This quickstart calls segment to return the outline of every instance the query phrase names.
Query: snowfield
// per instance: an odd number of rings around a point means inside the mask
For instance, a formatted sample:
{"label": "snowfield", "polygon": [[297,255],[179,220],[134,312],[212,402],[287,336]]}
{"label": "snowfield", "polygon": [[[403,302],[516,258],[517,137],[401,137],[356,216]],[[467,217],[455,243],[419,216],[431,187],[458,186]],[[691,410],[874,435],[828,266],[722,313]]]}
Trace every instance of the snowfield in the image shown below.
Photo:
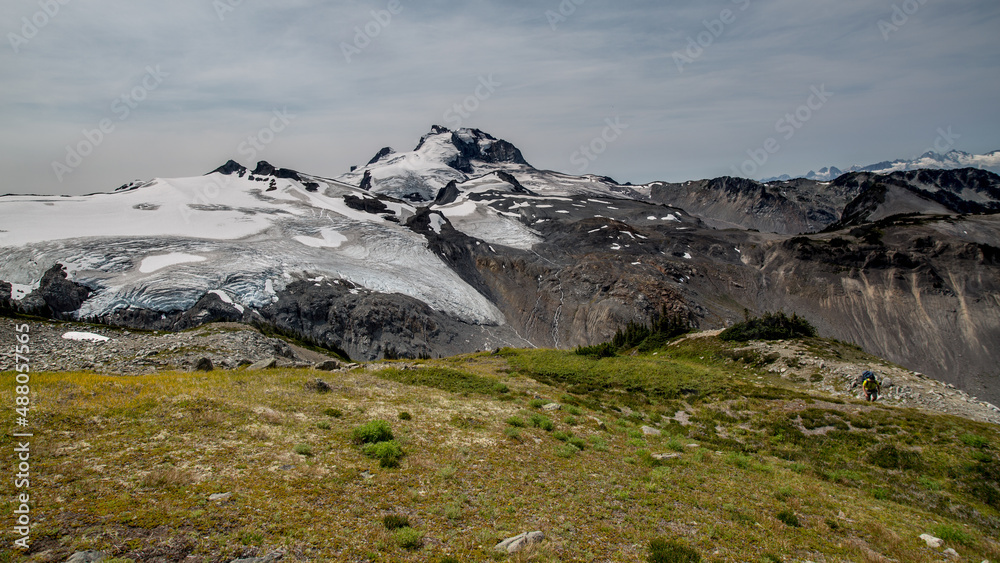
{"label": "snowfield", "polygon": [[62,334],[63,339],[78,341],[101,342],[106,342],[111,339],[108,337],[86,332],[77,332],[72,331]]}
{"label": "snowfield", "polygon": [[[65,264],[70,278],[95,290],[78,314],[86,318],[127,307],[164,311],[187,310],[209,291],[235,296],[234,305],[262,308],[294,279],[320,274],[332,279],[344,279],[372,291],[408,295],[454,317],[474,324],[499,325],[505,321],[495,306],[465,282],[427,247],[426,239],[404,226],[347,206],[343,196],[370,197],[365,191],[330,180],[303,177],[323,187],[310,193],[300,181],[275,178],[275,188],[269,191],[269,182],[216,173],[198,178],[158,179],[132,190],[78,197],[0,196],[0,213],[4,218],[4,232],[0,232],[0,278],[16,284],[14,298],[23,298],[53,263]],[[389,209],[402,217],[414,214],[414,207],[393,202]]]}

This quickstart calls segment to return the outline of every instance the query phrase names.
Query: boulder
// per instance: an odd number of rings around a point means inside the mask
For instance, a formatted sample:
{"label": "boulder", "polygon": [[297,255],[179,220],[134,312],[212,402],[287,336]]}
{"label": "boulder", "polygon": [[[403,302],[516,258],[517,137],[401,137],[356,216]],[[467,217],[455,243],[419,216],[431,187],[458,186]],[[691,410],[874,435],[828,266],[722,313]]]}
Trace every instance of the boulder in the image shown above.
{"label": "boulder", "polygon": [[311,391],[319,393],[327,393],[331,391],[332,387],[327,383],[321,379],[316,378],[312,380],[305,383],[305,388],[307,391]]}
{"label": "boulder", "polygon": [[261,370],[274,368],[277,364],[277,360],[274,358],[267,358],[269,359],[261,360],[252,364],[247,369],[251,371],[257,371]]}
{"label": "boulder", "polygon": [[933,536],[929,534],[920,534],[920,539],[924,540],[928,547],[935,548],[940,548],[944,543],[942,539]]}
{"label": "boulder", "polygon": [[644,435],[649,436],[657,436],[661,435],[661,430],[648,426],[642,426],[640,430],[641,430]]}
{"label": "boulder", "polygon": [[243,558],[231,560],[231,563],[270,563],[279,559],[284,556],[284,552],[278,550],[261,557]]}
{"label": "boulder", "polygon": [[544,534],[540,531],[533,531],[520,534],[504,540],[495,546],[496,550],[504,553],[511,554],[517,553],[529,546],[534,544],[541,543],[544,539]]}
{"label": "boulder", "polygon": [[314,364],[314,369],[321,371],[334,371],[340,369],[341,366],[339,362],[335,360],[327,360]]}
{"label": "boulder", "polygon": [[560,409],[561,405],[557,403],[550,403],[543,406],[542,405],[542,410],[547,411],[555,411]]}
{"label": "boulder", "polygon": [[206,357],[202,357],[195,362],[194,371],[209,372],[215,370],[214,365],[211,359]]}
{"label": "boulder", "polygon": [[100,551],[83,551],[75,553],[67,559],[65,563],[88,563],[101,561],[107,558],[107,554]]}

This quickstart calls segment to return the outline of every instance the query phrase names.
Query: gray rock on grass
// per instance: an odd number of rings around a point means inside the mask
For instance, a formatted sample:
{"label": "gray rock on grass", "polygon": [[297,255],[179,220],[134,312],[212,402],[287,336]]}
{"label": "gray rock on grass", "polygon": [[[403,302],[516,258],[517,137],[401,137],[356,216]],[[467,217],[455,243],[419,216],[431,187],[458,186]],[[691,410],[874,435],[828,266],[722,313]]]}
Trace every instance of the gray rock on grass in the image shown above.
{"label": "gray rock on grass", "polygon": [[106,553],[99,551],[83,551],[75,553],[67,559],[65,563],[89,563],[102,561],[108,557]]}
{"label": "gray rock on grass", "polygon": [[920,534],[920,539],[924,540],[928,547],[935,548],[940,548],[944,543],[942,539],[933,536],[929,534]]}
{"label": "gray rock on grass", "polygon": [[233,559],[230,563],[271,563],[283,557],[284,551],[278,550],[267,554],[267,555],[260,557]]}
{"label": "gray rock on grass", "polygon": [[274,368],[277,364],[277,360],[274,358],[268,358],[254,363],[247,368],[250,371],[256,371]]}
{"label": "gray rock on grass", "polygon": [[541,543],[544,539],[544,534],[540,531],[533,531],[520,534],[504,540],[496,545],[495,550],[509,554],[517,553],[531,545]]}

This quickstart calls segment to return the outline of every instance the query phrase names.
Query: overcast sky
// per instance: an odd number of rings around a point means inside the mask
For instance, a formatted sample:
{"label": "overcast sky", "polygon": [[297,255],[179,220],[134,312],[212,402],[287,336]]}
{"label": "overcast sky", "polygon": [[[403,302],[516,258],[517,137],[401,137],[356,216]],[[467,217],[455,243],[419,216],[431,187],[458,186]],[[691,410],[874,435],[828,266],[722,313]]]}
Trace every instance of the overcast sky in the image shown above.
{"label": "overcast sky", "polygon": [[476,127],[515,143],[536,168],[609,175],[621,182],[674,181],[741,174],[755,178],[917,156],[934,145],[979,153],[1000,149],[1000,3],[995,0],[690,0],[675,1],[547,0],[536,1],[428,0],[325,1],[311,0],[5,0],[0,7],[0,28],[7,42],[0,50],[0,161],[1,193],[76,194],[111,190],[129,180],[202,175],[231,158],[251,167],[253,159],[332,178],[369,159],[383,146],[409,151],[432,125]]}

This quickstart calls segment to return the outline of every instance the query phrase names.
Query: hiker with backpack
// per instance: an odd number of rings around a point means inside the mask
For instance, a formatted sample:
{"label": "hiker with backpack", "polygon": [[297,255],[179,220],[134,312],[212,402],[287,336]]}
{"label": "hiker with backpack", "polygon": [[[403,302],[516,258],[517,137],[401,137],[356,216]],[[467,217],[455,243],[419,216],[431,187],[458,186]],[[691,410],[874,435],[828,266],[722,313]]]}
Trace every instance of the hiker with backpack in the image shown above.
{"label": "hiker with backpack", "polygon": [[873,402],[877,400],[881,385],[877,380],[874,373],[866,370],[863,374],[862,387],[865,393],[866,401]]}

